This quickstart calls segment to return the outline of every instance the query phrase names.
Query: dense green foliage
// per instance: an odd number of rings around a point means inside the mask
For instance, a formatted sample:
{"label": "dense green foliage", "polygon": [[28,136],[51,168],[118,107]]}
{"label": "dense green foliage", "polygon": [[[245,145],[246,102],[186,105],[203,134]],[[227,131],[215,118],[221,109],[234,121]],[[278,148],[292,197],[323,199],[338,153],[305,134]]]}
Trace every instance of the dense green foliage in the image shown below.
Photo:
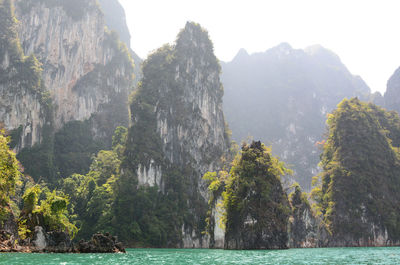
{"label": "dense green foliage", "polygon": [[113,138],[113,150],[101,150],[93,159],[89,172],[85,175],[74,174],[71,176],[62,180],[61,188],[65,193],[69,195],[71,204],[70,213],[74,221],[79,228],[78,238],[88,238],[94,233],[99,231],[106,232],[111,232],[115,233],[114,229],[118,230],[115,224],[112,206],[115,199],[115,182],[119,175],[122,153],[123,153],[127,135],[127,129],[123,127],[118,127]]}
{"label": "dense green foliage", "polygon": [[27,188],[23,196],[24,205],[20,217],[18,221],[19,225],[19,234],[22,239],[33,237],[34,228],[37,226],[42,226],[47,231],[60,231],[69,233],[73,237],[78,231],[77,227],[70,222],[68,218],[67,209],[69,202],[64,193],[55,190],[51,193],[46,186],[43,190],[39,185],[34,185],[33,187]]}
{"label": "dense green foliage", "polygon": [[20,237],[24,239],[28,237],[32,238],[35,226],[39,225],[44,227],[48,231],[65,231],[73,235],[77,232],[77,228],[68,220],[67,210],[68,200],[62,192],[54,190],[52,193],[46,186],[41,187],[38,185],[28,186],[24,187],[25,191],[22,197],[23,205],[23,209],[12,209],[18,206],[14,203],[20,199],[14,197],[19,195],[15,193],[17,184],[22,184],[19,180],[22,175],[19,164],[14,152],[10,150],[8,145],[9,139],[4,136],[4,132],[0,130],[0,228],[5,220],[11,222],[17,212],[22,211],[18,220],[18,228]]}
{"label": "dense green foliage", "polygon": [[18,181],[21,174],[18,162],[14,153],[10,150],[8,145],[9,139],[4,136],[4,132],[0,129],[0,228],[2,223],[9,213],[10,196],[14,195],[15,191],[16,184]]}
{"label": "dense green foliage", "polygon": [[[399,151],[400,143],[400,118],[396,112],[388,112],[372,104],[366,104],[354,98],[350,100],[343,100],[328,118],[328,139],[324,145],[321,157],[321,166],[323,170],[319,178],[315,179],[315,188],[313,192],[313,198],[317,201],[316,208],[323,216],[334,239],[352,241],[364,240],[364,242],[375,238],[375,229],[379,229],[380,233],[386,230],[389,238],[392,242],[400,239],[400,197],[399,193],[400,185],[400,155]],[[371,228],[372,224],[376,228]]]}

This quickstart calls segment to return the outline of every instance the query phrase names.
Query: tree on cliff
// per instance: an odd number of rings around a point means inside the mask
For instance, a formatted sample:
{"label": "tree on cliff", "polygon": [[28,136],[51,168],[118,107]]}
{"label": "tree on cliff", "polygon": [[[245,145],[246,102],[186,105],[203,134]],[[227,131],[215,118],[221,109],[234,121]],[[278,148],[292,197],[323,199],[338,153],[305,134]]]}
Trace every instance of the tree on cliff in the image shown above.
{"label": "tree on cliff", "polygon": [[271,155],[271,150],[265,146],[260,142],[253,142],[250,144],[243,144],[241,154],[237,156],[233,162],[229,177],[227,181],[226,190],[223,194],[225,211],[226,211],[226,225],[225,248],[232,249],[278,249],[287,248],[288,235],[287,232],[287,225],[290,212],[288,200],[280,181],[280,176],[289,172],[279,160]]}
{"label": "tree on cliff", "polygon": [[324,219],[333,238],[332,245],[343,246],[376,245],[391,244],[400,240],[400,173],[399,149],[400,145],[400,117],[394,112],[388,112],[381,108],[374,105],[361,102],[356,97],[350,100],[344,99],[333,113],[329,115],[327,122],[328,128],[328,138],[323,147],[323,152],[321,156],[321,166],[323,170],[320,176],[319,184],[313,190],[313,197],[317,202],[316,207]]}

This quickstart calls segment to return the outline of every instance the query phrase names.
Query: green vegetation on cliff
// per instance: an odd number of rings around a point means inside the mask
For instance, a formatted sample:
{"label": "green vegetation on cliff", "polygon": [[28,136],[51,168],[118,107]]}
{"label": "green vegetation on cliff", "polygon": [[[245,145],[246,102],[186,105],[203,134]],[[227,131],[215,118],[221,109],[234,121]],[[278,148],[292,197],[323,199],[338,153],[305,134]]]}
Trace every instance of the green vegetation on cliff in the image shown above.
{"label": "green vegetation on cliff", "polygon": [[47,187],[42,188],[38,185],[34,185],[34,186],[27,188],[22,198],[23,198],[24,205],[18,220],[19,228],[19,235],[22,239],[29,238],[33,238],[36,226],[42,226],[47,231],[54,231],[67,232],[70,236],[74,237],[78,230],[76,226],[69,221],[67,209],[69,202],[65,194],[59,191],[55,190],[51,193]]}
{"label": "green vegetation on cliff", "polygon": [[61,190],[69,196],[71,205],[70,212],[72,219],[80,229],[77,235],[78,239],[90,237],[94,233],[99,231],[104,232],[111,232],[115,235],[118,230],[115,219],[113,205],[115,198],[115,181],[119,176],[119,172],[122,155],[126,141],[127,131],[126,127],[118,127],[113,138],[113,150],[102,150],[93,158],[89,173],[85,175],[75,174],[62,180],[61,186]]}
{"label": "green vegetation on cliff", "polygon": [[376,105],[364,103],[355,98],[348,100],[343,100],[333,113],[329,115],[327,123],[329,131],[327,140],[323,147],[323,152],[321,156],[321,166],[323,170],[319,179],[315,178],[315,187],[313,191],[313,197],[317,201],[316,208],[322,215],[336,245],[368,245],[383,241],[382,245],[400,241],[400,173],[400,155],[399,151],[400,143],[400,118],[396,112],[388,112]]}
{"label": "green vegetation on cliff", "polygon": [[[0,229],[3,228],[3,222],[7,221],[8,229],[13,226],[17,227],[20,238],[24,239],[28,238],[33,239],[35,226],[42,226],[47,231],[67,231],[72,236],[77,232],[77,228],[70,222],[67,212],[68,199],[62,192],[55,190],[51,191],[44,185],[40,186],[30,182],[22,173],[14,152],[8,147],[9,139],[4,135],[4,131],[0,131]],[[16,192],[17,185],[19,191],[24,190],[22,198]],[[15,203],[22,199],[24,203],[22,208]],[[18,220],[14,218],[20,212]],[[20,180],[23,177],[24,186]],[[12,233],[15,231],[6,231]]]}
{"label": "green vegetation on cliff", "polygon": [[287,224],[290,212],[290,209],[287,197],[283,190],[280,180],[281,176],[288,172],[283,163],[271,155],[271,150],[266,147],[260,142],[253,142],[250,144],[243,144],[241,154],[234,161],[230,173],[230,177],[227,183],[226,190],[223,194],[226,213],[226,226],[225,247],[229,249],[265,249],[287,248]]}

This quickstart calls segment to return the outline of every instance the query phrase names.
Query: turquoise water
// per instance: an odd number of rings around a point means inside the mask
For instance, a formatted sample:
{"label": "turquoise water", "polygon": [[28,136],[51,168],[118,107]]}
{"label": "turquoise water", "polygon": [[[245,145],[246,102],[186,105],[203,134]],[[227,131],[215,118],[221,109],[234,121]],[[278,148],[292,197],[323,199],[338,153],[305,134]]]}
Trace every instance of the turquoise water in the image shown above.
{"label": "turquoise water", "polygon": [[332,248],[328,249],[298,249],[266,251],[235,251],[213,250],[205,250],[197,249],[193,250],[181,249],[128,249],[127,254],[24,254],[20,253],[0,254],[0,264],[60,264],[64,265],[77,264],[136,264],[140,265],[145,264],[230,264],[311,264],[383,264],[400,264],[400,248]]}

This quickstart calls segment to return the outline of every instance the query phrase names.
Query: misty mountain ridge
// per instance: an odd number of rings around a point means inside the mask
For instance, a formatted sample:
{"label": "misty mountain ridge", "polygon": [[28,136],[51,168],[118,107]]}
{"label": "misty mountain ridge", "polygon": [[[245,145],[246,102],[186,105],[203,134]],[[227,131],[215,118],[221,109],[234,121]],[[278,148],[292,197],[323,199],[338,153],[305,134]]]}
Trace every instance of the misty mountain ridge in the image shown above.
{"label": "misty mountain ridge", "polygon": [[361,77],[352,75],[336,54],[320,45],[315,45],[302,49],[294,49],[287,43],[282,43],[264,52],[249,54],[245,49],[241,49],[231,62],[222,62],[222,73],[221,77],[224,87],[224,112],[229,125],[232,130],[232,138],[239,143],[250,136],[261,140],[272,147],[272,151],[290,165],[295,172],[295,178],[306,190],[310,188],[310,181],[312,176],[318,173],[319,150],[316,144],[324,138],[326,115],[332,111],[343,98],[357,97],[365,100],[369,99],[370,89]]}

